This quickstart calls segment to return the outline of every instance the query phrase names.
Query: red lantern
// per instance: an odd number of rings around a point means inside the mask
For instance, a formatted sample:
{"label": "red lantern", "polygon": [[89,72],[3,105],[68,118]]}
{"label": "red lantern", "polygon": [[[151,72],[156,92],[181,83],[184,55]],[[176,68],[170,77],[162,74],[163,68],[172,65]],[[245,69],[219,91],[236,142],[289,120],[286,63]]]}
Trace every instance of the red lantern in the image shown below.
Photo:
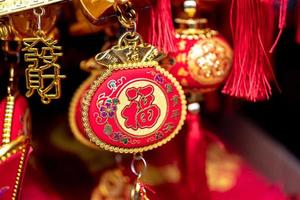
{"label": "red lantern", "polygon": [[199,24],[203,24],[208,21],[205,19],[197,19],[199,20],[191,19],[186,20],[180,19],[175,20],[182,25],[188,25],[188,28],[181,28],[176,30],[176,42],[178,46],[178,51],[169,55],[173,58],[174,62],[170,67],[169,71],[175,76],[187,92],[203,92],[213,90],[222,84],[227,77],[230,71],[232,62],[232,51],[229,45],[217,31],[206,28],[200,29],[196,27]]}

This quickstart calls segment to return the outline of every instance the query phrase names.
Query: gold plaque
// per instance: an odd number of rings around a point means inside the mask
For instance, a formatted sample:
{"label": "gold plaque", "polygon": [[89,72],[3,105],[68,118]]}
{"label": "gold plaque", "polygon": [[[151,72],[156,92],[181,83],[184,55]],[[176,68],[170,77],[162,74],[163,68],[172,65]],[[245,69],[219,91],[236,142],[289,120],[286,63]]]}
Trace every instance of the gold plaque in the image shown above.
{"label": "gold plaque", "polygon": [[1,0],[0,3],[0,16],[6,15],[22,11],[35,8],[55,3],[61,2],[64,0]]}

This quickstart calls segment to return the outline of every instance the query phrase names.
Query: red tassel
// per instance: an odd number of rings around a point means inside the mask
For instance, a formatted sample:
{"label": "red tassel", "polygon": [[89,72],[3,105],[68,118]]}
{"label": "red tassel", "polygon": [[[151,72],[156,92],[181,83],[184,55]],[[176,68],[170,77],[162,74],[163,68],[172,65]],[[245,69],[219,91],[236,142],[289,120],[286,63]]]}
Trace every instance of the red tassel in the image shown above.
{"label": "red tassel", "polygon": [[269,52],[269,53],[273,53],[274,50],[277,45],[282,34],[286,24],[287,8],[288,4],[288,0],[280,0],[279,17],[279,22],[278,24],[279,32],[274,43],[271,48]]}
{"label": "red tassel", "polygon": [[200,200],[210,200],[210,192],[207,184],[206,169],[206,143],[204,138],[205,134],[200,121],[199,113],[188,112],[186,124],[187,124],[187,144],[186,142],[187,148],[186,154],[187,164],[187,174],[186,174],[188,189],[189,194],[187,199]]}
{"label": "red tassel", "polygon": [[233,69],[224,87],[223,93],[253,101],[269,99],[271,92],[271,87],[268,79],[275,79],[271,65],[267,54],[265,48],[269,44],[269,40],[273,35],[273,29],[272,25],[274,20],[273,15],[273,4],[264,2],[260,0],[232,0],[231,11],[231,27],[233,32],[234,48],[234,52]]}
{"label": "red tassel", "polygon": [[170,0],[157,0],[156,5],[151,8],[151,21],[149,41],[151,44],[167,53],[170,52],[174,52],[178,49],[175,43],[174,31],[174,27],[172,19],[171,8],[171,4]]}

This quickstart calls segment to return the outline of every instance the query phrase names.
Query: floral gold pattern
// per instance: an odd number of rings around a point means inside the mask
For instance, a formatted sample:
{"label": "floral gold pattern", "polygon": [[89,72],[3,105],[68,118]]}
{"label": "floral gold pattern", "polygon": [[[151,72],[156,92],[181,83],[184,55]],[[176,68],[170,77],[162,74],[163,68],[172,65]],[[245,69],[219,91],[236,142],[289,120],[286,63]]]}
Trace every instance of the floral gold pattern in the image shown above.
{"label": "floral gold pattern", "polygon": [[231,70],[232,60],[233,53],[229,45],[218,33],[219,32],[209,29],[187,28],[185,29],[176,29],[176,42],[178,47],[178,51],[170,54],[171,60],[175,62],[171,62],[167,65],[168,69],[183,86],[186,92],[207,92],[215,89],[226,80]]}

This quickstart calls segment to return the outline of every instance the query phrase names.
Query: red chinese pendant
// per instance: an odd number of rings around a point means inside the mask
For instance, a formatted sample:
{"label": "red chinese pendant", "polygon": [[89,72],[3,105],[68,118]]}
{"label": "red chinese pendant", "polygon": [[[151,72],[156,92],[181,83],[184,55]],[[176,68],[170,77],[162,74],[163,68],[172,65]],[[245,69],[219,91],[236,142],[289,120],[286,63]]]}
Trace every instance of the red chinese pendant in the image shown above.
{"label": "red chinese pendant", "polygon": [[184,122],[186,114],[186,101],[181,87],[174,77],[165,70],[159,66],[157,60],[161,58],[161,54],[152,46],[141,42],[139,37],[137,41],[129,43],[130,38],[127,32],[121,38],[118,45],[107,51],[97,55],[96,60],[103,65],[109,67],[102,75],[95,78],[86,92],[82,101],[82,105],[81,116],[83,125],[84,133],[93,143],[107,150],[123,153],[133,153],[145,151],[155,148],[164,144],[173,138],[180,130]]}
{"label": "red chinese pendant", "polygon": [[[232,59],[232,51],[228,43],[215,31],[208,29],[186,28],[188,29],[178,29],[176,32],[176,42],[178,46],[178,51],[170,55],[174,60],[176,62],[170,66],[169,70],[176,78],[179,81],[186,91],[192,92],[197,91],[203,92],[215,89],[222,83],[225,81],[231,69]],[[197,20],[191,19],[187,20],[177,19],[179,23],[191,24],[203,23],[204,19]]]}
{"label": "red chinese pendant", "polygon": [[[0,101],[0,168],[0,172],[1,176],[0,181],[0,199],[20,199],[22,188],[22,184],[24,177],[30,153],[31,153],[30,141],[31,127],[30,123],[31,119],[28,104],[25,98],[16,92],[13,94],[9,92],[7,97]],[[10,92],[12,87],[9,86],[9,90]]]}

